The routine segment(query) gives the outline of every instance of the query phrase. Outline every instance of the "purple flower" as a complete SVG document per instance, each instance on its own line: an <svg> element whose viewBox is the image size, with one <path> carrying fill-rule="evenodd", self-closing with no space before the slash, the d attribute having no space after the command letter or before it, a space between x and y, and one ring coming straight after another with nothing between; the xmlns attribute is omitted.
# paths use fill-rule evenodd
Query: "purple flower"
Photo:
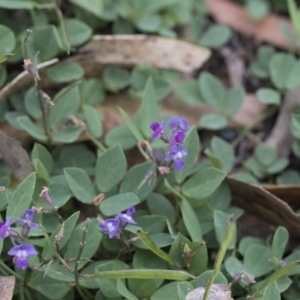
<svg viewBox="0 0 300 300"><path fill-rule="evenodd" d="M184 132L188 130L190 126L189 125L188 121L183 117L174 117L169 121L169 125L170 129L180 130L184 131Z"/></svg>
<svg viewBox="0 0 300 300"><path fill-rule="evenodd" d="M0 222L0 238L3 239L9 236L10 226L13 222L13 218L12 217L8 217L5 223L4 222Z"/></svg>
<svg viewBox="0 0 300 300"><path fill-rule="evenodd" d="M99 231L104 234L108 234L109 238L112 238L116 236L119 230L120 221L117 219L108 219L104 221L98 224L102 229Z"/></svg>
<svg viewBox="0 0 300 300"><path fill-rule="evenodd" d="M39 224L32 222L35 212L31 209L27 209L29 210L26 210L24 215L24 219L18 218L18 222L22 225L22 236L25 237L28 235L30 228L38 228L39 226Z"/></svg>
<svg viewBox="0 0 300 300"><path fill-rule="evenodd" d="M18 222L22 225L24 226L26 224L31 228L38 228L39 226L39 224L32 222L35 213L34 210L30 209L29 209L27 210L26 210L24 215L24 219L18 218Z"/></svg>
<svg viewBox="0 0 300 300"><path fill-rule="evenodd" d="M172 147L177 145L178 144L182 144L184 141L185 137L185 133L182 131L174 131L171 136L170 139L170 145L171 149Z"/></svg>
<svg viewBox="0 0 300 300"><path fill-rule="evenodd" d="M163 132L165 125L164 121L161 121L160 124L156 122L153 122L150 126L151 130L152 128L153 133L151 137L151 139L156 140L154 139L160 138L163 133Z"/></svg>
<svg viewBox="0 0 300 300"><path fill-rule="evenodd" d="M125 228L127 224L137 224L132 218L132 216L136 211L134 207L129 207L131 208L128 208L125 214L119 213L117 213L117 219L120 220L120 224L122 228Z"/></svg>
<svg viewBox="0 0 300 300"><path fill-rule="evenodd" d="M17 268L19 268L25 270L28 266L29 265L28 262L27 257L35 255L39 254L38 253L34 247L35 246L33 246L29 244L23 244L15 246L8 251L8 255L14 256L14 262Z"/></svg>
<svg viewBox="0 0 300 300"><path fill-rule="evenodd" d="M183 169L185 165L183 160L182 158L186 156L187 156L188 153L186 149L182 146L173 146L168 153L165 158L165 161L169 161L173 160L174 162L174 164L175 170L179 170Z"/></svg>

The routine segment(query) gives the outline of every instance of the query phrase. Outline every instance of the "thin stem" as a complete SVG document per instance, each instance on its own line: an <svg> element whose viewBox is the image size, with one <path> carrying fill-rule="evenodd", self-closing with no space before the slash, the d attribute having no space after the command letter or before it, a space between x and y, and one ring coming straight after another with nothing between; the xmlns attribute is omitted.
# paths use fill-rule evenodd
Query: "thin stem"
<svg viewBox="0 0 300 300"><path fill-rule="evenodd" d="M0 261L0 266L1 266L3 270L19 279L19 280L23 280L23 277L18 274L7 266L6 265L1 259Z"/></svg>
<svg viewBox="0 0 300 300"><path fill-rule="evenodd" d="M84 227L83 230L82 241L80 242L80 246L78 251L75 263L74 272L75 282L76 288L79 294L81 295L82 299L89 299L89 297L85 295L85 294L81 288L79 281L79 276L78 272L79 262L86 242L85 240L87 231L87 227Z"/></svg>
<svg viewBox="0 0 300 300"><path fill-rule="evenodd" d="M65 23L62 12L59 6L58 5L56 0L53 0L53 2L55 5L55 11L58 17L62 31L64 39L66 46L67 53L68 55L70 54L70 50L71 48L67 31L65 24Z"/></svg>
<svg viewBox="0 0 300 300"><path fill-rule="evenodd" d="M250 125L244 127L244 128L232 143L232 145L234 148L238 146L238 145L247 135L249 131L250 131L257 126L257 125L265 120L278 110L278 108L274 108L276 109L271 109L271 110L261 117L259 118L251 124L248 124Z"/></svg>
<svg viewBox="0 0 300 300"><path fill-rule="evenodd" d="M74 273L73 271L66 262L60 255L53 246L50 240L50 238L44 227L40 224L39 225L42 230L43 230L44 236L50 248L55 254L55 255L62 264L67 270L68 271L73 274Z"/></svg>
<svg viewBox="0 0 300 300"><path fill-rule="evenodd" d="M102 151L103 151L107 150L105 146L98 140L95 138L86 130L85 134L86 132L86 134L95 145Z"/></svg>
<svg viewBox="0 0 300 300"><path fill-rule="evenodd" d="M27 29L26 35L23 42L23 49L25 58L29 58L28 54L27 45L27 41L29 36L32 32L31 30Z"/></svg>

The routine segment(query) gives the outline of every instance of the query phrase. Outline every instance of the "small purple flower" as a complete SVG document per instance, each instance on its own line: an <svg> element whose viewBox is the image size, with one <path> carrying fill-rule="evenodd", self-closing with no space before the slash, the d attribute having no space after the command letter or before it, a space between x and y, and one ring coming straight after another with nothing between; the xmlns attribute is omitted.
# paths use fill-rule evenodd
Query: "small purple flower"
<svg viewBox="0 0 300 300"><path fill-rule="evenodd" d="M171 136L170 139L170 146L171 148L177 145L178 144L182 144L184 141L185 137L185 133L182 131L174 131Z"/></svg>
<svg viewBox="0 0 300 300"><path fill-rule="evenodd" d="M112 238L116 236L119 230L120 221L117 219L108 219L104 221L98 224L102 229L99 231L104 234L108 234L109 238Z"/></svg>
<svg viewBox="0 0 300 300"><path fill-rule="evenodd" d="M18 218L18 222L22 225L22 236L25 237L28 235L30 228L38 228L39 226L39 224L32 222L35 212L31 209L27 209L29 210L26 210L24 215L24 219Z"/></svg>
<svg viewBox="0 0 300 300"><path fill-rule="evenodd" d="M150 126L151 130L152 128L153 133L151 137L151 139L156 140L154 139L160 138L163 133L164 128L165 126L165 122L163 121L161 121L160 124L156 122L153 122Z"/></svg>
<svg viewBox="0 0 300 300"><path fill-rule="evenodd" d="M19 268L25 270L28 266L29 265L28 262L27 257L35 255L39 254L38 253L34 247L35 246L33 246L29 244L23 244L15 246L8 251L8 255L13 256L14 256L14 262L17 268Z"/></svg>
<svg viewBox="0 0 300 300"><path fill-rule="evenodd" d="M11 228L10 227L13 222L13 218L12 217L8 217L5 223L4 222L0 222L0 238L3 239L9 236L9 232Z"/></svg>
<svg viewBox="0 0 300 300"><path fill-rule="evenodd" d="M182 146L173 146L168 153L165 158L165 161L169 161L173 160L174 162L174 164L175 170L179 170L183 169L185 165L183 160L182 158L186 156L187 156L188 153L186 149Z"/></svg>
<svg viewBox="0 0 300 300"><path fill-rule="evenodd" d="M131 208L128 208L125 214L119 213L117 213L117 219L119 219L121 224L120 224L121 226L119 227L125 228L127 224L137 224L132 218L132 216L136 211L134 207L129 207Z"/></svg>
<svg viewBox="0 0 300 300"><path fill-rule="evenodd" d="M183 117L174 117L169 121L169 125L170 129L180 130L184 131L184 132L188 130L190 126L189 125L188 121Z"/></svg>

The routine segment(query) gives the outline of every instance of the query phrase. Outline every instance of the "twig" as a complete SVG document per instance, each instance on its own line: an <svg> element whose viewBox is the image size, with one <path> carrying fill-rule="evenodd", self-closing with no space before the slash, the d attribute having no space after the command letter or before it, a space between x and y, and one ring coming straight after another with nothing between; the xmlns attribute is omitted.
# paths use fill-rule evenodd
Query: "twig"
<svg viewBox="0 0 300 300"><path fill-rule="evenodd" d="M79 262L86 242L85 240L87 231L87 227L85 226L83 229L82 241L80 242L80 246L78 251L75 263L74 272L75 282L76 288L79 294L80 294L83 300L88 299L90 298L86 295L85 294L81 288L79 281L79 276L78 272Z"/></svg>

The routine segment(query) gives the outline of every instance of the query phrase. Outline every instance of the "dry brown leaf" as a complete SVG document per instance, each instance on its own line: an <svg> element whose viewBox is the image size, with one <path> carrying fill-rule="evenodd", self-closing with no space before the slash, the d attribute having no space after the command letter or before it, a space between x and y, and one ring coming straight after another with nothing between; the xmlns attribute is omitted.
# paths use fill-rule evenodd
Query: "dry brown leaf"
<svg viewBox="0 0 300 300"><path fill-rule="evenodd" d="M268 14L264 19L260 21L256 21L251 18L246 10L243 6L239 5L227 0L204 0L210 12L217 21L221 23L225 24L242 33L247 35L252 36L261 41L265 41L270 43L276 46L286 49L290 49L290 46L283 33L281 29L281 23L287 23L291 28L292 26L290 20L287 18L273 14Z"/></svg>
<svg viewBox="0 0 300 300"><path fill-rule="evenodd" d="M281 199L290 205L295 210L299 209L300 207L300 185L263 185L263 188L277 197Z"/></svg>
<svg viewBox="0 0 300 300"><path fill-rule="evenodd" d="M9 137L0 130L0 153L3 159L11 168L15 176L20 182L24 180L32 171L33 173L33 168L28 155L26 151L22 147L20 142L10 137Z"/></svg>
<svg viewBox="0 0 300 300"><path fill-rule="evenodd" d="M10 82L3 87L0 91L0 101L5 99L5 97L9 96L12 92L16 91L21 88L27 86L32 85L32 78L28 73L27 71L24 71L21 73L15 78ZM37 66L38 71L39 70L51 65L52 65L59 61L56 57L54 59L42 63L38 65Z"/></svg>
<svg viewBox="0 0 300 300"><path fill-rule="evenodd" d="M231 293L230 286L222 284L213 284L211 288L207 299L210 300L233 300L231 297ZM185 300L202 300L205 292L205 287L199 287L189 292L186 297Z"/></svg>
<svg viewBox="0 0 300 300"><path fill-rule="evenodd" d="M3 277L5 276L0 276L0 299L3 300L12 300L15 283L15 277L13 276L9 276Z"/></svg>
<svg viewBox="0 0 300 300"><path fill-rule="evenodd" d="M199 69L209 58L211 54L210 50L184 41L156 36L142 35L99 35L94 37L91 42L79 49L79 53L66 60L80 63L85 70L87 76L92 76L99 75L102 71L104 65L115 64L131 67L143 63L159 68L174 70L189 74Z"/></svg>
<svg viewBox="0 0 300 300"><path fill-rule="evenodd" d="M300 215L296 214L291 208L288 204L283 201L266 190L262 187L245 183L229 177L227 177L226 181L230 188L233 198L233 204L262 219L277 226L283 226L287 228L290 232L290 233L299 237L300 233Z"/></svg>

